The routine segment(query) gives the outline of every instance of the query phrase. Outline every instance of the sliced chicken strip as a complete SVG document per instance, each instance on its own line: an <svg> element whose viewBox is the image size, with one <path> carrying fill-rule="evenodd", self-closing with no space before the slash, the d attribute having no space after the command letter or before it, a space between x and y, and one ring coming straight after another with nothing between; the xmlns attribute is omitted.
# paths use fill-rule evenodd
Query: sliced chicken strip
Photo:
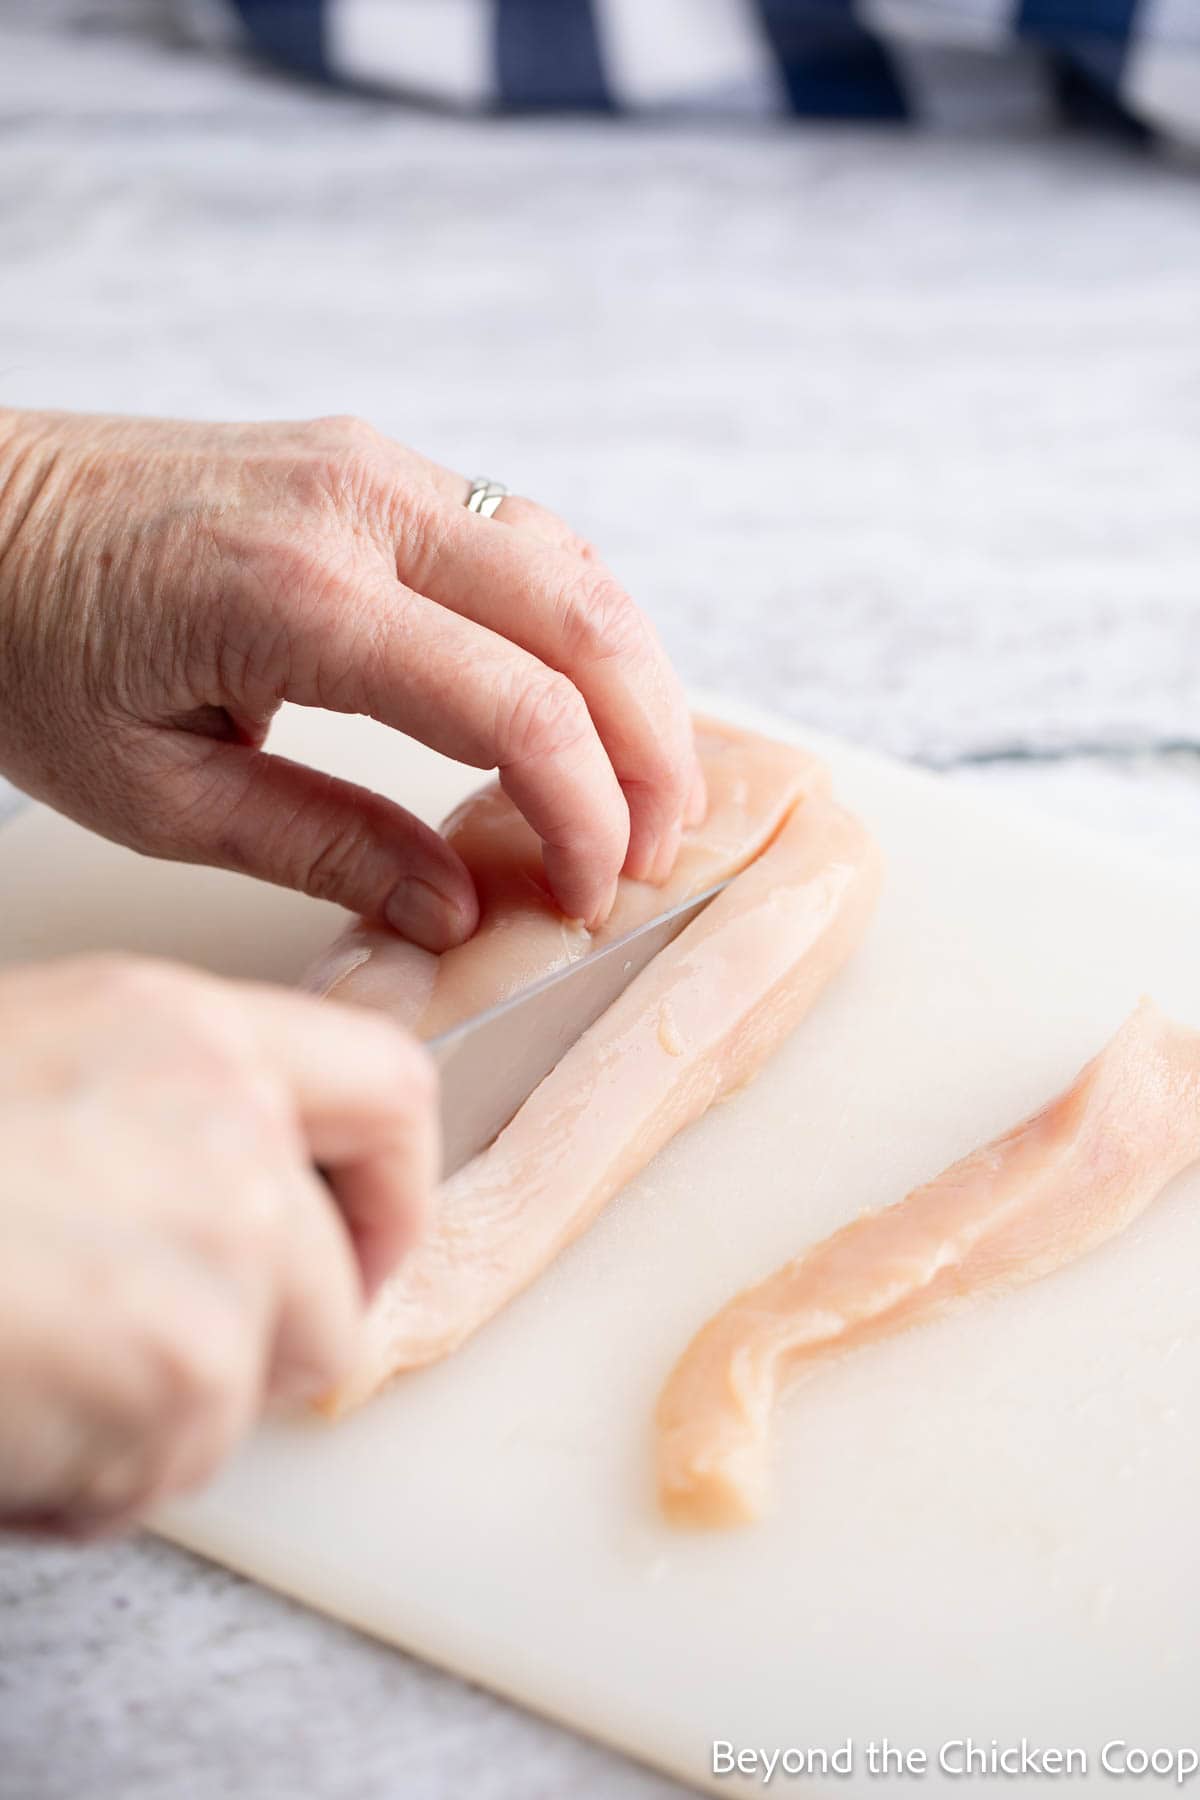
<svg viewBox="0 0 1200 1800"><path fill-rule="evenodd" d="M880 880L879 854L862 825L827 799L820 766L782 746L726 734L701 741L711 798L709 818L689 846L690 871L677 886L621 897L619 931L743 864L739 876L634 982L565 1056L490 1147L444 1184L435 1221L372 1306L360 1365L328 1405L336 1412L362 1401L393 1373L445 1356L529 1284L677 1131L750 1076L804 1013L860 940L875 904ZM447 1023L510 990L514 968L533 980L545 967L519 939L528 927L544 957L561 956L561 921L549 935L539 899L524 902L536 915L505 899L507 926L495 929L493 956L461 984L439 972L418 984L403 946L397 952L407 1017ZM468 858L486 893L509 893L507 878L494 883L479 847ZM340 976L338 998L358 998L361 964ZM387 986L381 969L371 971L369 1001L386 1002ZM756 762L757 797L746 785L748 758ZM743 773L722 786L722 763Z"/></svg>
<svg viewBox="0 0 1200 1800"><path fill-rule="evenodd" d="M1006 1135L971 1154L891 1208L858 1219L730 1302L695 1336L666 1383L657 1408L659 1497L670 1519L693 1526L727 1526L755 1518L766 1500L770 1417L783 1381L797 1367L924 1320L963 1296L1024 1285L1056 1270L1122 1231L1152 1202L1171 1179L1200 1156L1200 1033L1173 1023L1145 1000L1064 1094Z"/></svg>
<svg viewBox="0 0 1200 1800"><path fill-rule="evenodd" d="M629 987L544 1080L495 1142L443 1186L434 1222L372 1307L363 1358L332 1404L335 1411L363 1400L394 1372L434 1360L453 1350L534 1279L671 1137L725 1094L745 1082L800 1019L859 942L875 905L880 866L873 842L857 820L825 800L798 809L771 844Z"/></svg>

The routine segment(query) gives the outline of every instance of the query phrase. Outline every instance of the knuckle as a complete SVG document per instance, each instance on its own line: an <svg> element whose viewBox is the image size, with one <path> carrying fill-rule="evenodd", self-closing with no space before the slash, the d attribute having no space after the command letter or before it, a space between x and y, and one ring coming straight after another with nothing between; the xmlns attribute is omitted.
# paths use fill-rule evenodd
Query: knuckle
<svg viewBox="0 0 1200 1800"><path fill-rule="evenodd" d="M336 414L319 417L309 422L308 430L317 442L341 446L372 448L381 441L381 435L371 423L356 414Z"/></svg>
<svg viewBox="0 0 1200 1800"><path fill-rule="evenodd" d="M160 1413L189 1427L199 1418L218 1430L228 1427L243 1410L250 1374L250 1361L238 1319L232 1309L214 1309L203 1320L183 1310L163 1320L150 1348Z"/></svg>
<svg viewBox="0 0 1200 1800"><path fill-rule="evenodd" d="M619 583L604 570L591 569L568 590L564 605L567 631L574 650L591 660L609 657L625 658L642 654L648 647L648 633L644 617Z"/></svg>
<svg viewBox="0 0 1200 1800"><path fill-rule="evenodd" d="M156 1037L153 1046L159 1058L159 1074L180 1100L186 1101L196 1150L218 1166L251 1157L257 1166L275 1163L282 1147L290 1143L291 1116L285 1087L262 1059L251 1025L240 1007L218 989L210 991L183 978L177 986L164 990L167 1003L162 1010L171 1030L167 1043Z"/></svg>
<svg viewBox="0 0 1200 1800"><path fill-rule="evenodd" d="M326 530L314 537L310 532L294 541L272 536L255 545L249 562L257 591L266 597L269 609L264 625L278 631L281 615L293 629L303 622L306 602L325 599L336 603L354 578L353 544L335 531ZM321 462L306 472L316 495L323 501L342 496L349 485L345 465Z"/></svg>
<svg viewBox="0 0 1200 1800"><path fill-rule="evenodd" d="M377 460L369 446L362 444L347 444L342 447L320 448L299 478L304 484L306 498L312 510L332 511L333 516L343 523L357 519L379 486Z"/></svg>
<svg viewBox="0 0 1200 1800"><path fill-rule="evenodd" d="M435 491L419 482L393 482L389 485L387 507L390 536L395 545L397 564L408 587L419 592L426 591L438 564L446 554L447 541L456 522L454 513Z"/></svg>
<svg viewBox="0 0 1200 1800"><path fill-rule="evenodd" d="M349 818L323 830L318 841L302 851L298 876L301 889L312 898L337 900L342 895L361 892L362 879L372 860L374 845L371 835L357 819Z"/></svg>
<svg viewBox="0 0 1200 1800"><path fill-rule="evenodd" d="M81 964L81 975L93 998L117 1011L138 1014L174 1009L181 993L186 991L189 979L186 972L173 965L152 959L120 954L106 954L84 959Z"/></svg>
<svg viewBox="0 0 1200 1800"><path fill-rule="evenodd" d="M209 1204L193 1218L189 1237L206 1261L221 1272L238 1276L248 1269L260 1268L270 1258L281 1236L286 1218L281 1182L270 1177L258 1180L244 1178L230 1191L212 1195Z"/></svg>
<svg viewBox="0 0 1200 1800"><path fill-rule="evenodd" d="M560 755L582 741L591 729L590 715L580 692L566 676L549 671L526 682L511 704L506 737L508 753L503 760L507 763L538 761Z"/></svg>
<svg viewBox="0 0 1200 1800"><path fill-rule="evenodd" d="M384 438L367 420L354 415L337 415L328 421L328 427L318 440L317 458L327 462L335 473L341 474L343 480L351 474L365 475L375 470L380 464Z"/></svg>
<svg viewBox="0 0 1200 1800"><path fill-rule="evenodd" d="M240 1075L247 1058L247 1033L241 1010L230 994L215 985L210 989L200 980L190 980L185 973L167 993L182 1055L218 1079Z"/></svg>
<svg viewBox="0 0 1200 1800"><path fill-rule="evenodd" d="M143 1440L120 1452L100 1458L73 1495L68 1508L68 1518L73 1535L89 1539L103 1535L141 1509L153 1491L157 1463L162 1451L153 1443Z"/></svg>
<svg viewBox="0 0 1200 1800"><path fill-rule="evenodd" d="M125 1448L123 1455L98 1461L87 1500L87 1510L109 1515L142 1505L195 1430L216 1431L228 1436L250 1417L255 1401L258 1338L257 1311L242 1304L232 1285L226 1292L186 1254L165 1261L161 1258L99 1256L87 1273L85 1288L93 1338L105 1351L81 1377L106 1441Z"/></svg>
<svg viewBox="0 0 1200 1800"><path fill-rule="evenodd" d="M330 1000L323 1003L323 1011L339 1014L357 1036L359 1047L378 1076L379 1087L393 1097L397 1112L407 1115L432 1105L438 1090L437 1066L425 1044L404 1027L382 1014Z"/></svg>
<svg viewBox="0 0 1200 1800"><path fill-rule="evenodd" d="M214 1477L235 1447L246 1420L240 1407L229 1407L222 1417L209 1420L193 1434L185 1469L170 1476L160 1476L152 1493L147 1496L146 1505L163 1500L173 1493L201 1487Z"/></svg>
<svg viewBox="0 0 1200 1800"><path fill-rule="evenodd" d="M355 519L380 492L388 467L387 440L369 422L352 415L338 415L311 420L302 432L300 454L283 459L279 471L286 494L305 517L329 518L343 523Z"/></svg>
<svg viewBox="0 0 1200 1800"><path fill-rule="evenodd" d="M276 1192L299 1157L300 1132L285 1087L244 1057L218 1046L203 1066L196 1090L193 1132L196 1153L207 1161L213 1186L227 1203L216 1202L209 1210L210 1218L225 1210L235 1253L262 1246L274 1234L283 1206Z"/></svg>
<svg viewBox="0 0 1200 1800"><path fill-rule="evenodd" d="M305 449L294 465L298 473L321 476L323 472L335 482L344 478L345 471L352 468L366 468L379 463L385 439L366 420L353 415L336 415L312 420L304 433Z"/></svg>

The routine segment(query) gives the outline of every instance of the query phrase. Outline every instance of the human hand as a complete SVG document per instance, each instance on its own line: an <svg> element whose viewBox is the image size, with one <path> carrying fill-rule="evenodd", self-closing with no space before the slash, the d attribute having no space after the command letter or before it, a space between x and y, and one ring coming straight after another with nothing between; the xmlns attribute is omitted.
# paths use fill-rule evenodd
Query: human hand
<svg viewBox="0 0 1200 1800"><path fill-rule="evenodd" d="M87 1535L127 1523L151 1503L207 1477L251 1424L266 1399L317 1393L336 1383L352 1361L366 1298L420 1228L436 1174L435 1077L425 1050L382 1016L262 986L223 982L171 964L113 958L82 958L0 971L0 1524Z"/></svg>
<svg viewBox="0 0 1200 1800"><path fill-rule="evenodd" d="M491 520L465 510L465 480L350 419L298 424L210 425L52 414L0 414L0 766L23 788L106 835L153 855L233 868L343 904L437 951L470 935L478 914L468 870L438 835L393 802L261 750L280 701L369 714L470 766L499 769L501 783L543 841L546 881L563 911L594 926L607 917L618 873L662 880L673 864L681 822L701 816L705 801L684 696L649 624L590 551L559 519L530 502L510 497Z"/></svg>

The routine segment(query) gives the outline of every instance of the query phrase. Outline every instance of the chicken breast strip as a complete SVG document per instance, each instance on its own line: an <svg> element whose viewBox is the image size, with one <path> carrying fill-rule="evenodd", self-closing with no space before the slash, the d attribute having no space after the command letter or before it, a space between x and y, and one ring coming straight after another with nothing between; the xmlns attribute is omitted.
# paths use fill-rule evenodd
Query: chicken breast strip
<svg viewBox="0 0 1200 1800"><path fill-rule="evenodd" d="M766 1500L771 1412L786 1376L808 1363L929 1318L953 1301L979 1292L1015 1288L1052 1272L1124 1230L1153 1201L1169 1181L1200 1156L1200 1033L1173 1023L1145 1000L1064 1094L995 1142L977 1150L893 1207L856 1220L730 1302L694 1337L662 1390L657 1410L658 1491L662 1508L675 1523L727 1527L755 1518Z"/></svg>
<svg viewBox="0 0 1200 1800"><path fill-rule="evenodd" d="M831 802L824 767L801 751L723 728L705 727L699 741L710 793L709 817L687 837L675 874L662 889L623 881L613 922L593 938L554 912L541 880L537 844L508 801L491 789L466 804L447 827L478 879L484 916L476 938L439 959L382 933L356 927L316 975L317 985L341 998L383 1007L427 1037L734 871L742 872L629 987L544 1080L493 1144L444 1184L430 1230L373 1304L360 1366L328 1404L338 1412L365 1399L393 1373L445 1356L528 1285L680 1128L754 1073L860 941L877 898L881 860L862 824Z"/></svg>

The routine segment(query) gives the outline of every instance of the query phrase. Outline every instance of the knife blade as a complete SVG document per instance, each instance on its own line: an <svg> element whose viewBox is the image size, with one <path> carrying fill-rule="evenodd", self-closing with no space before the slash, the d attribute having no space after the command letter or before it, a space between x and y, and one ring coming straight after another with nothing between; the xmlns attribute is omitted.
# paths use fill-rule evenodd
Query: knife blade
<svg viewBox="0 0 1200 1800"><path fill-rule="evenodd" d="M493 1140L562 1057L648 963L729 884L721 882L430 1040L427 1046L439 1068L444 1177L451 1175Z"/></svg>

